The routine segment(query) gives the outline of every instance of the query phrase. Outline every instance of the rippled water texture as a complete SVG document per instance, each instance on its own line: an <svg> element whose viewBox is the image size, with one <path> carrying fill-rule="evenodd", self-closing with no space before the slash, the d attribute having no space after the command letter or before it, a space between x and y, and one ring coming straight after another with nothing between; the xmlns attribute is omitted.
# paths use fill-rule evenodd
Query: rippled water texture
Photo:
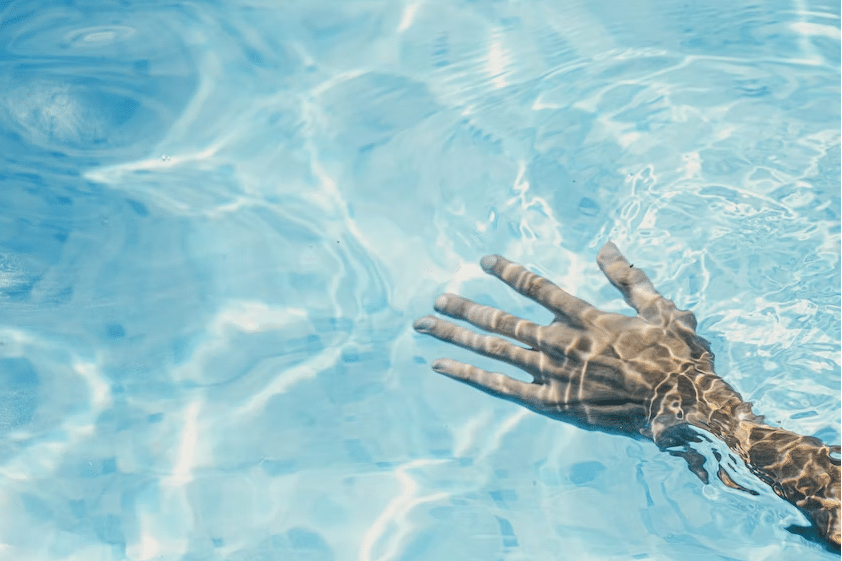
<svg viewBox="0 0 842 561"><path fill-rule="evenodd" d="M434 374L429 361L466 355L414 334L409 325L446 289L542 321L546 315L485 277L476 263L487 252L520 260L606 310L626 309L592 261L609 237L681 307L693 309L717 356L717 370L775 424L838 444L840 437L840 8L838 2L444 1L43 2L19 0L0 5L0 560L253 560L670 559L811 560L833 556L785 528L807 520L760 484L757 498L714 483L705 486L677 459L647 443L579 429L546 419Z"/></svg>

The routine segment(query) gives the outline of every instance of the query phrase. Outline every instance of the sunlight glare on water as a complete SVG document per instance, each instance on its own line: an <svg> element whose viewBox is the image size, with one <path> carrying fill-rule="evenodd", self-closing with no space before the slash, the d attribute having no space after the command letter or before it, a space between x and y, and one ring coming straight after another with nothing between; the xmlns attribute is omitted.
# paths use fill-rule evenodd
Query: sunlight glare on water
<svg viewBox="0 0 842 561"><path fill-rule="evenodd" d="M497 253L518 260L604 310L631 313L594 264L597 251L610 238L676 305L694 312L717 357L717 371L774 424L833 443L840 441L840 4L815 1L620 2L354 1L192 3L17 0L0 4L0 178L0 560L245 560L632 559L830 559L834 554L786 529L807 519L744 469L738 475L758 496L699 481L683 463L651 444L558 423L430 372L430 361L444 356L519 375L413 332L411 320L431 312L435 297L446 290L544 322L549 314L492 281L477 264L483 255Z"/></svg>

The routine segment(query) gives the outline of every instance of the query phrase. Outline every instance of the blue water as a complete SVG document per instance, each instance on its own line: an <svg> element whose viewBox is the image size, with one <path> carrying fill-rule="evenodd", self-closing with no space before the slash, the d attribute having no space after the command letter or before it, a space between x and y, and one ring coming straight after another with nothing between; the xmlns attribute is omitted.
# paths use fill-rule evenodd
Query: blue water
<svg viewBox="0 0 842 561"><path fill-rule="evenodd" d="M693 309L717 356L717 371L774 424L836 444L840 441L840 12L839 2L715 0L691 3L646 1L240 1L196 3L17 0L0 5L0 560L626 560L808 560L833 558L817 544L785 530L807 519L762 485L757 498L713 482L705 487L682 463L646 442L581 430L528 412L430 372L431 359L468 356L411 330L441 291L452 291L543 321L547 315L484 275L476 263L487 252L520 260L603 309L630 313L593 263L598 248L610 238L680 307Z"/></svg>

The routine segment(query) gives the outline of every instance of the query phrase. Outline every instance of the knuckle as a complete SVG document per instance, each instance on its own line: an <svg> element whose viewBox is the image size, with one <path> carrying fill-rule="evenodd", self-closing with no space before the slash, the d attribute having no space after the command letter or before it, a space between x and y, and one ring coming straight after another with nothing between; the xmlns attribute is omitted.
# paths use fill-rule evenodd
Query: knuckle
<svg viewBox="0 0 842 561"><path fill-rule="evenodd" d="M499 318L499 327L504 333L516 336L523 330L526 325L525 321L510 315L502 314Z"/></svg>
<svg viewBox="0 0 842 561"><path fill-rule="evenodd" d="M579 337L574 338L570 347L572 351L580 354L585 355L592 353L595 347L592 340L588 337L583 335Z"/></svg>
<svg viewBox="0 0 842 561"><path fill-rule="evenodd" d="M530 293L534 294L538 294L544 291L548 286L547 280L540 276L534 273L529 272L528 283L528 289Z"/></svg>
<svg viewBox="0 0 842 561"><path fill-rule="evenodd" d="M506 351L506 344L502 340L490 337L486 338L485 345L485 350L490 354L494 356L499 356L503 355Z"/></svg>
<svg viewBox="0 0 842 561"><path fill-rule="evenodd" d="M678 310L675 316L676 321L687 327L692 330L695 330L697 326L697 320L695 316L692 312L688 311Z"/></svg>

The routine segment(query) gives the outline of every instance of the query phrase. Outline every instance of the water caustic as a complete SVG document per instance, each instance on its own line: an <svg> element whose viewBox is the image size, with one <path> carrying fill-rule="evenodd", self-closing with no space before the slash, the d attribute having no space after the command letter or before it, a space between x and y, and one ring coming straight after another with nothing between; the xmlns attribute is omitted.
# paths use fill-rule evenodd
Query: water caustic
<svg viewBox="0 0 842 561"><path fill-rule="evenodd" d="M576 559L821 559L830 555L816 542L785 530L808 522L797 508L781 500L715 441L697 450L713 466L721 457L733 481L758 493L750 496L713 478L704 486L675 458L647 443L557 423L429 373L436 345L410 327L441 293L457 294L541 323L548 312L488 283L477 257L497 253L523 264L604 311L629 314L592 266L592 256L610 238L638 261L661 292L702 319L696 329L717 355L717 372L774 425L827 442L839 442L839 200L838 5L716 2L683 7L605 2L427 2L183 3L41 2L20 0L0 5L0 309L0 559L313 559L547 559L562 553ZM466 363L471 351L457 348L449 358ZM480 357L475 366L493 371L493 361Z"/></svg>
<svg viewBox="0 0 842 561"><path fill-rule="evenodd" d="M68 7L38 8L31 3L11 3L4 15L6 25L4 46L9 57L0 74L4 92L0 113L4 131L5 158L28 161L51 155L62 154L95 163L126 160L146 154L150 146L176 118L195 88L196 70L187 50L172 29L168 29L160 15L138 13L132 19L137 27L125 25L90 25L92 20L79 11ZM106 9L99 14L103 23L114 17Z"/></svg>
<svg viewBox="0 0 842 561"><path fill-rule="evenodd" d="M710 344L696 334L697 321L693 313L677 309L674 303L658 293L644 272L629 263L614 244L607 242L596 257L599 267L637 313L637 317L605 313L559 288L553 283L500 256L485 256L480 262L485 271L552 312L555 319L548 325L537 324L449 293L436 298L435 311L495 335L486 335L433 316L426 316L413 323L417 331L522 369L534 379L527 383L465 363L440 358L431 364L433 370L500 398L510 400L548 416L591 428L652 439L660 448L685 459L689 467L704 483L708 483L707 459L692 446L709 438L693 430L698 427L720 439L745 462L748 468L780 496L804 511L831 548L840 546L840 486L839 445L829 446L815 438L798 435L766 424L728 383L714 373ZM759 494L736 483L720 464L717 474L728 487Z"/></svg>

